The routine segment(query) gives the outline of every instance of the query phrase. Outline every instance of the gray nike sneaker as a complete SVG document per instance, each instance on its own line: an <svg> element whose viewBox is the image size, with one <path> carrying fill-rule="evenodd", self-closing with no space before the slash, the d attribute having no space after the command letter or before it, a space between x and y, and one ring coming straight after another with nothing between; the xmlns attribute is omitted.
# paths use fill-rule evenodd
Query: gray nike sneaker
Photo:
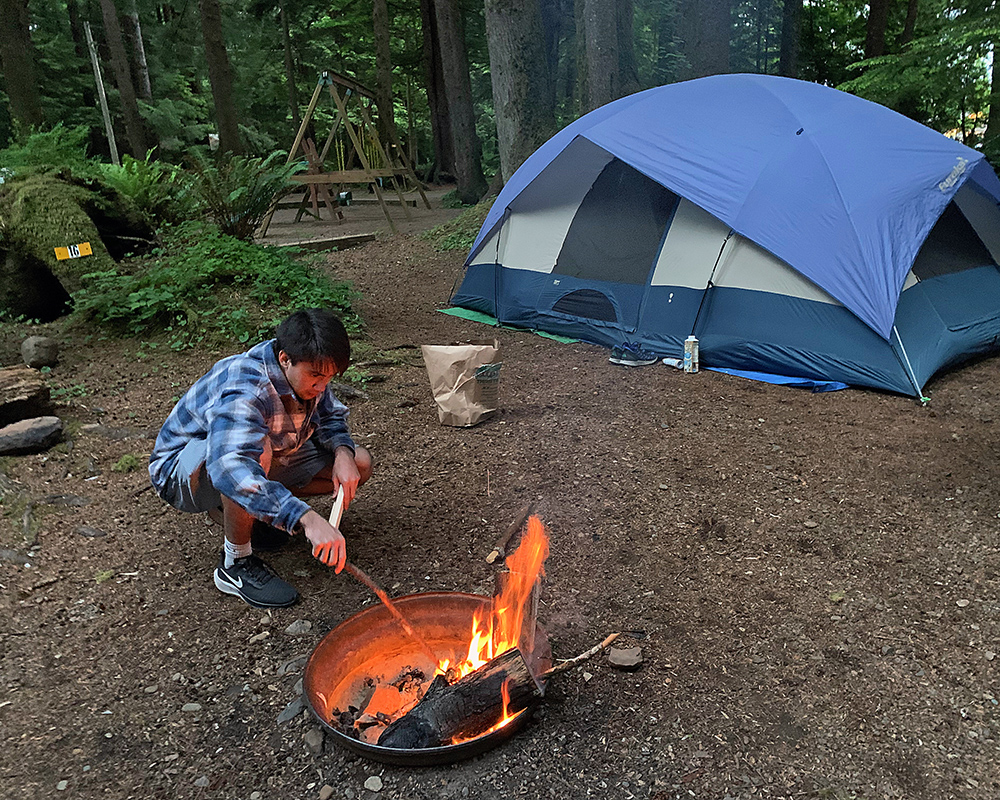
<svg viewBox="0 0 1000 800"><path fill-rule="evenodd" d="M276 575L267 564L253 554L235 560L233 566L226 568L225 563L225 555L223 551L214 573L214 583L221 592L239 597L251 606L262 608L287 607L297 603L299 595L295 588Z"/></svg>

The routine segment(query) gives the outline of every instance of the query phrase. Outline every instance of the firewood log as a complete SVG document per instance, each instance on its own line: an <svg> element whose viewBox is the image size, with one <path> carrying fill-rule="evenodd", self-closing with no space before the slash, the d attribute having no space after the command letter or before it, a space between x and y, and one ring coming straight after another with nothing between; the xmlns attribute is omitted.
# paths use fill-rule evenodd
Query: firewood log
<svg viewBox="0 0 1000 800"><path fill-rule="evenodd" d="M503 709L502 685L506 682L509 699L508 711L512 714L525 708L542 695L543 688L530 671L519 649L509 650L451 684L440 675L435 678L419 703L405 715L388 726L378 739L378 746L409 749L445 746L455 737L474 737L489 729L500 720Z"/></svg>

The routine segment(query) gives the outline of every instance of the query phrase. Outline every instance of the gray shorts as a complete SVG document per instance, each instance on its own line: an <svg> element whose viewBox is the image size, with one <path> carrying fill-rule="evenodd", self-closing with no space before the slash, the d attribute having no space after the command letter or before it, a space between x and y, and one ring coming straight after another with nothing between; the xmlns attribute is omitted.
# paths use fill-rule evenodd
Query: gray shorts
<svg viewBox="0 0 1000 800"><path fill-rule="evenodd" d="M192 439L182 450L168 479L162 498L179 510L191 513L206 512L221 505L221 494L212 484L205 465L207 445L206 440ZM303 446L287 457L273 456L267 479L280 483L293 491L305 487L323 469L333 463L333 455L324 449L318 448L309 440Z"/></svg>

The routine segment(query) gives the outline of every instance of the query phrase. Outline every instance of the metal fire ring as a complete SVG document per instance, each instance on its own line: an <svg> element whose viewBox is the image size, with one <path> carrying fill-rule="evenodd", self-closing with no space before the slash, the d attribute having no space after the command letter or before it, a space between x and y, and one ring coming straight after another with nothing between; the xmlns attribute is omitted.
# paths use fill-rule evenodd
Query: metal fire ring
<svg viewBox="0 0 1000 800"><path fill-rule="evenodd" d="M431 675L436 665L428 663L420 648L407 637L385 606L378 603L351 617L329 632L317 645L306 664L303 689L309 707L320 723L342 746L373 760L397 765L426 766L450 763L480 754L507 740L528 722L533 708L527 708L505 727L457 744L421 749L389 748L361 741L346 735L330 723L330 713L334 708L346 709L360 695L363 679L391 680L407 667L416 667ZM441 658L464 659L468 650L473 614L488 608L491 598L467 593L437 592L408 595L392 600L410 624ZM551 667L551 649L545 630L536 626L535 649L531 666L536 675Z"/></svg>

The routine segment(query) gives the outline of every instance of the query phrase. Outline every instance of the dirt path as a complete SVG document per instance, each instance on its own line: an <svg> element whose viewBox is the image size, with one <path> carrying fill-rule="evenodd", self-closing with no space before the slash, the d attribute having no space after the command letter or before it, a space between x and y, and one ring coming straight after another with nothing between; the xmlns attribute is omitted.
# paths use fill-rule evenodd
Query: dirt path
<svg viewBox="0 0 1000 800"><path fill-rule="evenodd" d="M997 652L1000 646L1000 523L996 487L1000 360L982 361L932 382L927 409L910 399L856 390L816 395L706 372L691 376L660 366L632 369L610 365L605 350L584 344L562 345L526 333L490 329L439 313L461 273L462 254L437 254L422 240L401 235L328 256L329 270L356 282L369 332L356 351L372 377L366 401L351 401L353 430L377 458L377 474L344 519L351 559L395 596L426 590L490 592L496 569L484 561L495 540L526 501L534 499L553 539L540 615L558 658L572 656L619 629L646 659L638 673L618 673L599 658L553 680L546 702L526 731L481 757L452 766L414 769L370 763L320 739L308 713L293 713L303 661L328 630L372 602L364 588L326 571L298 542L269 561L304 594L300 606L267 615L217 593L211 580L221 535L203 520L173 512L147 491L144 471L114 472L124 455L144 457L174 398L220 354L206 353L138 360L135 345L68 339L54 380L81 388L61 413L72 422L73 448L3 461L3 470L23 498L4 493L2 547L30 555L31 568L0 560L0 720L6 739L0 766L4 795L13 798L492 798L503 796L626 798L995 798L1000 796ZM440 427L417 346L496 335L503 347L502 414L470 430ZM24 497L31 500L30 545L24 538ZM298 619L311 623L304 634L287 632Z"/></svg>

